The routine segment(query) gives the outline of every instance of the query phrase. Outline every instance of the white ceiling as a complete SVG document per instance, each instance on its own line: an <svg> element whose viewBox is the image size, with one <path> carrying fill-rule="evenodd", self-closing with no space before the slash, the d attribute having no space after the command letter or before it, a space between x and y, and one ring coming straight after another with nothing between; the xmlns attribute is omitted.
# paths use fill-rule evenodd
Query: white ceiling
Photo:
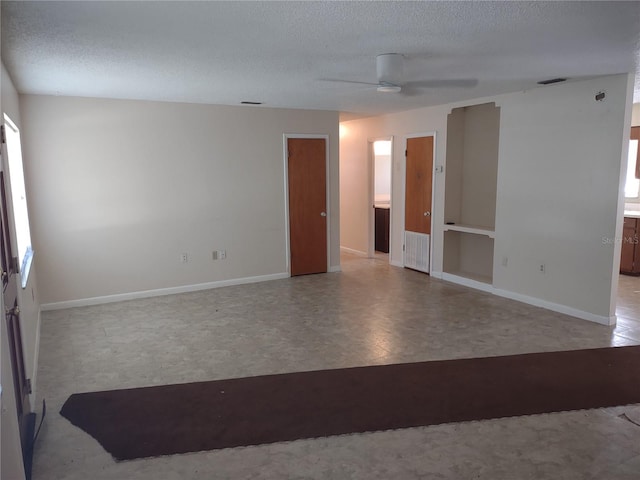
<svg viewBox="0 0 640 480"><path fill-rule="evenodd" d="M626 72L636 72L635 101L640 103L640 2L248 2L164 2L142 1L118 2L2 1L2 58L19 91L25 93L154 100L235 105L243 101L259 101L270 107L321 109L355 113L359 116L391 112L534 88L537 81L557 77L574 79ZM405 80L477 79L475 88L440 87L421 90L419 94L376 93L375 87L321 80L332 79L376 82L375 55L383 53L400 53L406 56Z"/></svg>

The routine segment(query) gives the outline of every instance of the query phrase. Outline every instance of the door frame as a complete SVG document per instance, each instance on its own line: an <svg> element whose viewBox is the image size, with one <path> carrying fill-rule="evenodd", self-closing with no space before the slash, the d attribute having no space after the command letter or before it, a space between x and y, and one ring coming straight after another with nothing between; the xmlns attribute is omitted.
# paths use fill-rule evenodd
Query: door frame
<svg viewBox="0 0 640 480"><path fill-rule="evenodd" d="M437 135L437 131L428 131L430 132L408 134L404 136L404 148L406 152L407 148L407 140L411 138L429 137L433 137L432 185L431 211L432 213L430 218L431 226L431 231L429 241L429 274L431 273L433 261L434 228L436 188L436 169ZM405 267L405 254L404 245L405 223L405 218L404 214L406 209L406 154L404 154L402 162L402 190L401 194L403 199L402 205L403 209L402 215L400 220L401 226L401 231L403 246L401 263L401 267Z"/></svg>
<svg viewBox="0 0 640 480"><path fill-rule="evenodd" d="M6 255L7 281L6 287L1 281L1 292L2 320L6 326L8 354L11 374L11 379L6 382L13 382L13 389L17 419L17 425L21 448L23 463L25 470L31 464L33 433L33 423L35 419L31 404L33 395L31 384L32 378L29 371L26 355L25 340L23 333L23 320L19 309L22 303L22 292L25 288L22 284L22 266L17 263L16 251L17 247L17 235L15 225L15 214L12 199L12 187L10 178L9 159L9 148L5 137L0 145L0 201L2 230L0 235L6 234L3 244L5 250L1 254ZM6 135L7 127L20 134L20 129L4 112L1 121L2 135ZM6 295L10 295L14 305L6 302Z"/></svg>
<svg viewBox="0 0 640 480"><path fill-rule="evenodd" d="M390 168L390 221L389 244L389 253L392 252L393 241L392 237L393 213L393 204L394 156L394 135L379 137L372 137L367 139L368 143L367 147L369 163L369 184L368 201L370 208L368 219L369 228L368 229L368 247L367 254L369 258L375 257L375 211L374 207L375 201L375 160L374 143L377 141L391 141ZM389 255L389 263L391 263L391 253Z"/></svg>
<svg viewBox="0 0 640 480"><path fill-rule="evenodd" d="M330 240L331 236L331 222L330 185L330 155L329 134L292 134L284 133L283 138L284 191L285 233L285 251L286 271L291 277L291 260L290 237L289 200L288 175L288 139L325 139L325 157L326 179L325 191L327 220L326 224L327 246L327 256L326 260L327 266L327 272L330 272L331 244Z"/></svg>

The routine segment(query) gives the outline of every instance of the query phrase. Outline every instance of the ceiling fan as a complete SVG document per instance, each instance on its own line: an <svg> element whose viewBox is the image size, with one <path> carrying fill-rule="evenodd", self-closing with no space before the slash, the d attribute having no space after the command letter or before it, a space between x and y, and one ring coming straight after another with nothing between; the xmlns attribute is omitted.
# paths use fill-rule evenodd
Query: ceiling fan
<svg viewBox="0 0 640 480"><path fill-rule="evenodd" d="M416 89L423 88L452 87L473 87L479 82L475 79L454 79L434 80L412 81L405 81L404 76L404 70L405 56L397 53L389 53L376 55L376 63L377 83L335 79L322 79L328 81L359 84L375 86L377 92L388 93L397 93L401 92L407 94L415 93Z"/></svg>

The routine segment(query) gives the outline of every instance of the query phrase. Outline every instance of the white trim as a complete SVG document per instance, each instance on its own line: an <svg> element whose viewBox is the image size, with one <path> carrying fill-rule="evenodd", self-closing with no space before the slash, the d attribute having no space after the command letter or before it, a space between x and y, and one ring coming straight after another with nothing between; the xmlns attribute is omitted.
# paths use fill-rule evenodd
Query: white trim
<svg viewBox="0 0 640 480"><path fill-rule="evenodd" d="M352 254L365 257L369 257L368 253L359 250L348 248L349 247L340 246L340 250L343 252Z"/></svg>
<svg viewBox="0 0 640 480"><path fill-rule="evenodd" d="M525 303L531 305L543 308L575 317L600 324L610 326L616 325L616 315L606 316L597 315L560 304L513 292L501 289L494 288L492 292L496 295Z"/></svg>
<svg viewBox="0 0 640 480"><path fill-rule="evenodd" d="M281 273L217 281L198 284L127 293L81 299L43 304L41 306L42 311L56 310L70 308L97 305L124 301L128 300L139 299L205 290L219 288L229 286L239 285L290 278L290 274L286 272Z"/></svg>
<svg viewBox="0 0 640 480"><path fill-rule="evenodd" d="M331 192L330 183L330 147L328 134L290 134L284 133L283 138L284 168L285 216L286 252L286 268L290 277L291 271L290 259L291 257L290 246L289 211L288 171L288 144L287 140L290 138L311 139L325 139L325 153L326 183L325 188L326 202L326 233L327 237L326 241L327 249L327 272L332 270L331 261L331 209L330 196Z"/></svg>
<svg viewBox="0 0 640 480"><path fill-rule="evenodd" d="M426 273L430 273L433 256L433 243L434 222L435 190L436 186L435 182L437 150L436 145L437 140L436 131L429 131L431 132L406 134L404 137L405 153L403 156L404 178L402 185L402 197L404 200L404 209L406 213L406 152L408 148L407 141L410 138L433 137L432 168L432 195L431 214L430 219L431 223L430 234L430 240L429 265ZM401 219L403 243L404 242L405 228L405 217ZM403 247L402 256L402 266L405 267L405 251Z"/></svg>
<svg viewBox="0 0 640 480"><path fill-rule="evenodd" d="M399 267L400 268L404 268L404 266L402 262L399 262L394 260L390 260L390 264L393 266Z"/></svg>
<svg viewBox="0 0 640 480"><path fill-rule="evenodd" d="M337 266L333 266L329 267L328 272L329 273L334 273L341 272L341 266L339 265Z"/></svg>

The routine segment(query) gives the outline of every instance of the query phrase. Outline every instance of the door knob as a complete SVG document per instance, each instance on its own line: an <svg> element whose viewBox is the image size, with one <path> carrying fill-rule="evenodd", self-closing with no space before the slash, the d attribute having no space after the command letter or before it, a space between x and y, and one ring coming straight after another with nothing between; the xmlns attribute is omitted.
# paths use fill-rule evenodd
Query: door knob
<svg viewBox="0 0 640 480"><path fill-rule="evenodd" d="M319 214L323 217L326 217L327 216L326 212L321 212L321 214Z"/></svg>
<svg viewBox="0 0 640 480"><path fill-rule="evenodd" d="M424 216L428 216L427 217L431 215L430 212L431 211L426 211L425 213L424 211Z"/></svg>

